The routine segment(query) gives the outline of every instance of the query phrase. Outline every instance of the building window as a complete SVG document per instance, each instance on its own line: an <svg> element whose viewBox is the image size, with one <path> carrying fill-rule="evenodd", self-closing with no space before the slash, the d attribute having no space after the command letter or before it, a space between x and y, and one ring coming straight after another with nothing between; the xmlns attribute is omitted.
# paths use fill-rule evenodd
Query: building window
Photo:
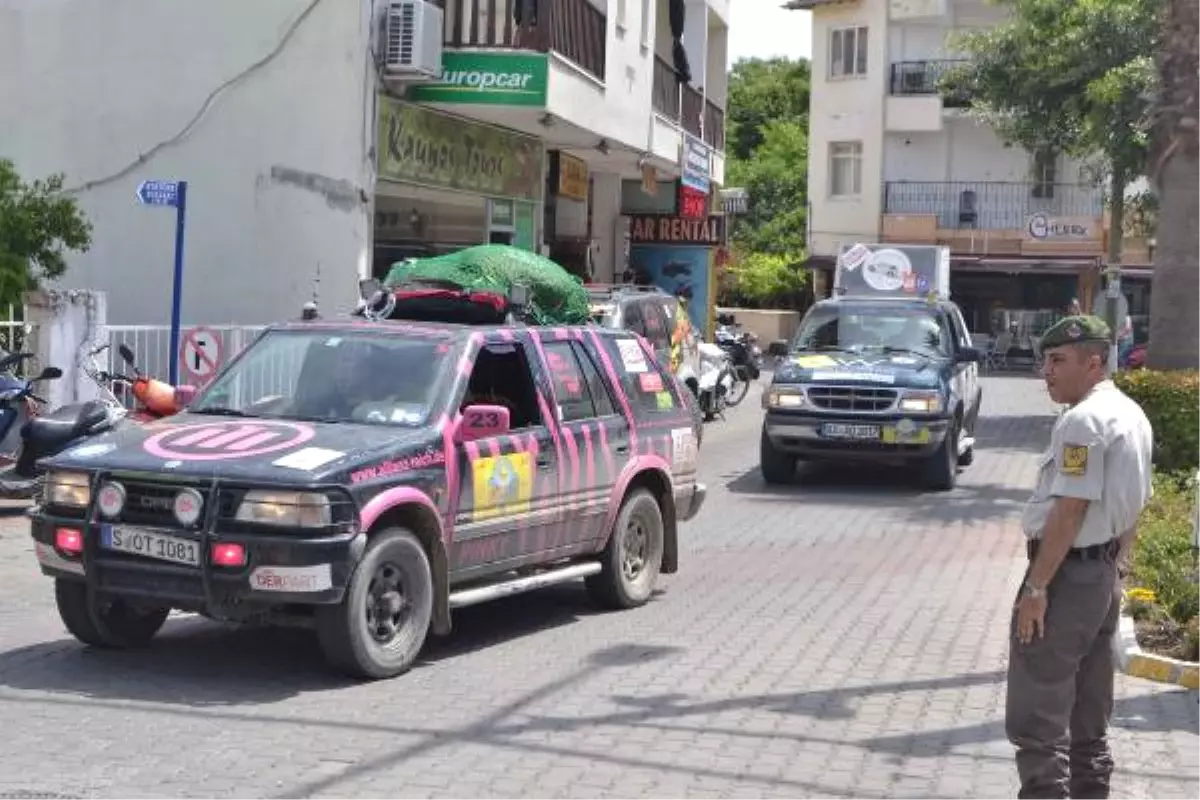
<svg viewBox="0 0 1200 800"><path fill-rule="evenodd" d="M830 196L835 197L856 197L862 194L862 142L835 142L830 144Z"/></svg>
<svg viewBox="0 0 1200 800"><path fill-rule="evenodd" d="M1034 153L1032 166L1033 178L1032 196L1036 198L1050 199L1054 198L1055 185L1057 181L1057 154L1048 150L1042 150Z"/></svg>
<svg viewBox="0 0 1200 800"><path fill-rule="evenodd" d="M851 28L833 29L830 35L830 55L829 76L833 78L863 76L867 74L867 55L868 29L864 26Z"/></svg>

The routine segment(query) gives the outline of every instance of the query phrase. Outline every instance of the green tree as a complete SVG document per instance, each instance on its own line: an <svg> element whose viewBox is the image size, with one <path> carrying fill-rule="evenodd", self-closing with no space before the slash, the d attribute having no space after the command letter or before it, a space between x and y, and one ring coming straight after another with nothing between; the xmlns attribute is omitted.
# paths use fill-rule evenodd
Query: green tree
<svg viewBox="0 0 1200 800"><path fill-rule="evenodd" d="M55 175L28 183L22 182L12 161L0 159L0 304L20 304L25 292L37 287L41 281L60 277L66 270L64 250L85 251L90 247L91 226L73 200L60 194L63 184L63 175Z"/></svg>
<svg viewBox="0 0 1200 800"><path fill-rule="evenodd" d="M761 140L749 159L732 161L727 168L729 185L746 188L749 198L747 212L735 219L732 236L736 243L751 251L793 255L797 261L805 246L807 190L808 143L806 122L783 120L767 123L761 131Z"/></svg>
<svg viewBox="0 0 1200 800"><path fill-rule="evenodd" d="M955 44L969 56L968 64L947 76L945 90L968 93L975 112L1005 139L1031 152L1052 151L1098 162L1108 178L1111 215L1108 261L1112 266L1120 263L1124 224L1125 191L1130 182L1144 171L1149 136L1151 88L1154 81L1153 58L1158 36L1157 11L1162 0L994 0L1011 11L1009 20L993 28L972 32L956 38Z"/></svg>
<svg viewBox="0 0 1200 800"><path fill-rule="evenodd" d="M781 254L749 251L741 248L734 248L730 266L726 269L722 283L720 302L724 305L733 305L747 307L791 307L796 305L807 282L807 273L799 271L794 258Z"/></svg>
<svg viewBox="0 0 1200 800"><path fill-rule="evenodd" d="M803 59L774 58L770 59L741 59L734 64L729 75L727 134L727 157L734 161L746 161L763 141L765 129L769 123L780 121L801 121L807 131L810 95L810 63Z"/></svg>

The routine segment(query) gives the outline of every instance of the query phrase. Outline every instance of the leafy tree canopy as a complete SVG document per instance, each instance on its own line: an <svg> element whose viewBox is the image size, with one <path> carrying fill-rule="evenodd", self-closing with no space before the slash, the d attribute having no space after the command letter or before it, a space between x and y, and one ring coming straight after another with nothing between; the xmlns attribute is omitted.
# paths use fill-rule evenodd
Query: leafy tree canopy
<svg viewBox="0 0 1200 800"><path fill-rule="evenodd" d="M21 304L24 292L37 287L42 280L59 278L66 270L64 250L86 251L90 246L91 226L73 200L60 194L63 184L63 175L55 175L28 183L22 182L12 161L0 159L0 304Z"/></svg>

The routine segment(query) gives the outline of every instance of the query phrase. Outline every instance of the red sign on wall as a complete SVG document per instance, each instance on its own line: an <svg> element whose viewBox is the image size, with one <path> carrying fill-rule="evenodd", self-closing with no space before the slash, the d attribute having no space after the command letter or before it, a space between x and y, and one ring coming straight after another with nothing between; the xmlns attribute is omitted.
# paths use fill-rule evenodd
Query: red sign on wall
<svg viewBox="0 0 1200 800"><path fill-rule="evenodd" d="M679 216L691 219L702 219L708 217L708 195L680 183L678 199Z"/></svg>

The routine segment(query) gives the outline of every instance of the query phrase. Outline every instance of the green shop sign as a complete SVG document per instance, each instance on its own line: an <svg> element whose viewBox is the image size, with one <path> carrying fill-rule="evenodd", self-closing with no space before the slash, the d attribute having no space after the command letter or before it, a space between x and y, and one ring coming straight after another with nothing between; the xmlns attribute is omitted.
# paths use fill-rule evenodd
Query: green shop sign
<svg viewBox="0 0 1200 800"><path fill-rule="evenodd" d="M438 82L410 87L408 97L414 101L448 103L535 107L544 107L546 103L548 79L548 57L543 54L443 51L442 70Z"/></svg>
<svg viewBox="0 0 1200 800"><path fill-rule="evenodd" d="M447 188L492 196L538 201L542 194L543 146L539 140L522 134L477 124L381 96L378 102L378 175L383 179Z"/></svg>

